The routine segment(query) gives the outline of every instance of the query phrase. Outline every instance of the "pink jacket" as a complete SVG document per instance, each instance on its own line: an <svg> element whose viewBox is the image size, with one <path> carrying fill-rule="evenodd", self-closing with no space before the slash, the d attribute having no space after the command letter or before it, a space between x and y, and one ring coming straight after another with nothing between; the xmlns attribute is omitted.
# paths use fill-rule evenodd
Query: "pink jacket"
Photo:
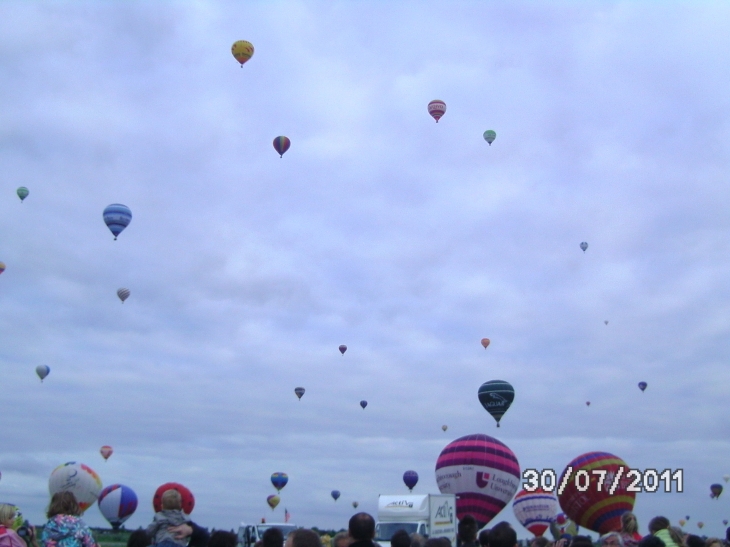
<svg viewBox="0 0 730 547"><path fill-rule="evenodd" d="M25 541L13 530L4 526L0 525L0 547L27 547Z"/></svg>

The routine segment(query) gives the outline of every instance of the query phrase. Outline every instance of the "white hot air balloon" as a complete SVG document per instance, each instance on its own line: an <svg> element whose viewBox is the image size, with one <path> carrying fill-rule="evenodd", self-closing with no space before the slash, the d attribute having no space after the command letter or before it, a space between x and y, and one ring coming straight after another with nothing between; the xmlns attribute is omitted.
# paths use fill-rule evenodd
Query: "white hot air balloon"
<svg viewBox="0 0 730 547"><path fill-rule="evenodd" d="M74 462L68 462L57 467L51 474L49 481L49 491L52 497L56 492L68 491L72 492L76 498L82 512L95 503L102 489L102 483L97 473L85 464Z"/></svg>

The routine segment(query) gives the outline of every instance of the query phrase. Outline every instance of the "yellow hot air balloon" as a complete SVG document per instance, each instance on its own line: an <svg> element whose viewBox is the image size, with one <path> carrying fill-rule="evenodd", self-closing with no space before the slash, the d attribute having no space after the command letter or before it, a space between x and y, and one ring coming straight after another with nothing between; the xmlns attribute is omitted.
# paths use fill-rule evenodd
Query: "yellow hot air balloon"
<svg viewBox="0 0 730 547"><path fill-rule="evenodd" d="M232 46L231 50L234 57L241 65L241 67L251 58L254 52L254 47L249 41L240 40L235 42Z"/></svg>

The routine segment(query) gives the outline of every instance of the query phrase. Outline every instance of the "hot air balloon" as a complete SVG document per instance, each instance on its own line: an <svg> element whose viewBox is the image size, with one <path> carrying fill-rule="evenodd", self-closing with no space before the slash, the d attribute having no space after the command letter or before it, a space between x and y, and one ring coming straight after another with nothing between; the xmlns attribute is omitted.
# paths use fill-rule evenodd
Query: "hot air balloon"
<svg viewBox="0 0 730 547"><path fill-rule="evenodd" d="M500 380L492 380L481 385L478 391L478 398L483 407L490 413L497 423L498 428L500 425L500 421L505 412L508 410L514 399L515 394L514 389L508 382Z"/></svg>
<svg viewBox="0 0 730 547"><path fill-rule="evenodd" d="M305 392L305 388L301 387L298 387L294 389L295 394L298 398L300 401Z"/></svg>
<svg viewBox="0 0 730 547"><path fill-rule="evenodd" d="M588 243L584 241L580 243L580 248L585 252L588 247Z"/></svg>
<svg viewBox="0 0 730 547"><path fill-rule="evenodd" d="M488 130L484 132L483 136L490 146L491 146L492 141L493 143L496 138L496 132L492 130Z"/></svg>
<svg viewBox="0 0 730 547"><path fill-rule="evenodd" d="M331 493L332 498L336 501L338 500L341 494L340 495L340 491L336 490L332 490Z"/></svg>
<svg viewBox="0 0 730 547"><path fill-rule="evenodd" d="M234 42L231 48L232 53L235 59L240 63L241 67L251 58L254 52L254 47L250 42L243 40L238 41Z"/></svg>
<svg viewBox="0 0 730 547"><path fill-rule="evenodd" d="M353 508L357 508L359 505L360 504L356 501L353 501L352 504Z"/></svg>
<svg viewBox="0 0 730 547"><path fill-rule="evenodd" d="M102 483L97 473L83 463L69 462L56 467L51 474L49 480L49 491L52 497L56 492L69 491L74 494L81 510L83 512L96 501L102 489Z"/></svg>
<svg viewBox="0 0 730 547"><path fill-rule="evenodd" d="M4 262L0 262L0 274L4 272L6 268L6 266Z"/></svg>
<svg viewBox="0 0 730 547"><path fill-rule="evenodd" d="M590 404L590 401L586 401L586 406L590 406L591 402Z"/></svg>
<svg viewBox="0 0 730 547"><path fill-rule="evenodd" d="M280 472L276 472L271 475L271 481L273 485L277 490L279 492L285 487L288 482L288 474Z"/></svg>
<svg viewBox="0 0 730 547"><path fill-rule="evenodd" d="M537 537L542 536L556 517L559 509L558 498L552 493L539 488L532 492L522 489L515 497L512 505L515 516L520 523L530 532Z"/></svg>
<svg viewBox="0 0 730 547"><path fill-rule="evenodd" d="M111 456L113 452L113 448L109 445L105 445L100 448L100 453L105 460L106 461Z"/></svg>
<svg viewBox="0 0 730 547"><path fill-rule="evenodd" d="M428 112L436 121L438 124L439 119L443 116L446 110L446 105L443 101L439 100L432 100L428 105Z"/></svg>
<svg viewBox="0 0 730 547"><path fill-rule="evenodd" d="M624 476L630 468L623 460L609 453L603 452L590 452L577 457L568 464L557 484L566 486L558 496L561 507L568 517L579 525L602 534L621 529L621 516L624 512L632 511L635 500L635 492L627 491L632 481ZM586 480L597 476L596 470L606 470L602 485L598 486L598 479ZM614 486L614 478L620 468L623 476ZM569 478L564 476L570 470Z"/></svg>
<svg viewBox="0 0 730 547"><path fill-rule="evenodd" d="M267 502L273 511L280 502L280 497L277 495L269 495L266 499Z"/></svg>
<svg viewBox="0 0 730 547"><path fill-rule="evenodd" d="M688 514L685 518L686 520L690 520L690 516Z"/></svg>
<svg viewBox="0 0 730 547"><path fill-rule="evenodd" d="M130 290L126 288L121 288L117 290L117 294L122 303L131 295Z"/></svg>
<svg viewBox="0 0 730 547"><path fill-rule="evenodd" d="M111 204L104 209L103 214L103 219L105 223L114 236L115 241L118 235L128 226L132 218L131 210L127 206L120 204Z"/></svg>
<svg viewBox="0 0 730 547"><path fill-rule="evenodd" d="M41 382L43 381L45 377L47 377L50 372L50 368L46 365L40 365L35 368L37 374L41 380Z"/></svg>
<svg viewBox="0 0 730 547"><path fill-rule="evenodd" d="M481 344L484 348L486 350L490 343L490 339L486 338L482 338L484 339L481 339Z"/></svg>
<svg viewBox="0 0 730 547"><path fill-rule="evenodd" d="M29 190L25 187L21 186L16 191L16 192L22 203L24 200L29 194Z"/></svg>
<svg viewBox="0 0 730 547"><path fill-rule="evenodd" d="M698 522L697 525L699 529L702 529L704 525L704 523L702 522Z"/></svg>
<svg viewBox="0 0 730 547"><path fill-rule="evenodd" d="M730 475L726 475L728 474L724 475L723 474L723 478L725 482L726 482L730 481Z"/></svg>
<svg viewBox="0 0 730 547"><path fill-rule="evenodd" d="M362 409L365 409L368 404L369 403L365 400L361 400L360 403L360 407L361 405Z"/></svg>
<svg viewBox="0 0 730 547"><path fill-rule="evenodd" d="M347 346L343 344L339 346L339 350L344 356L344 354L347 350Z"/></svg>
<svg viewBox="0 0 730 547"><path fill-rule="evenodd" d="M447 425L442 425L442 431L445 431L443 432L447 431L448 427Z"/></svg>
<svg viewBox="0 0 730 547"><path fill-rule="evenodd" d="M604 321L605 325L608 325L609 321L607 320Z"/></svg>
<svg viewBox="0 0 730 547"><path fill-rule="evenodd" d="M119 484L114 484L103 489L99 495L98 500L98 504L100 511L104 517L112 526L114 530L118 530L121 525L135 512L138 504L138 499L134 491L129 487Z"/></svg>
<svg viewBox="0 0 730 547"><path fill-rule="evenodd" d="M721 484L715 483L710 486L711 494L710 498L714 498L719 499L720 495L721 494L723 490L723 486Z"/></svg>
<svg viewBox="0 0 730 547"><path fill-rule="evenodd" d="M678 521L681 527L682 525L682 527L686 524L686 520L684 519L679 519L679 521Z"/></svg>
<svg viewBox="0 0 730 547"><path fill-rule="evenodd" d="M435 468L436 480L441 493L455 494L457 498L456 505L458 520L470 513L477 521L480 528L486 525L512 498L517 491L521 480L519 463L513 452L506 445L494 438L481 434L473 434L456 439L445 447L438 457Z"/></svg>
<svg viewBox="0 0 730 547"><path fill-rule="evenodd" d="M403 477L403 481L412 493L412 490L416 485L418 481L419 477L416 471L409 470L404 473Z"/></svg>
<svg viewBox="0 0 730 547"><path fill-rule="evenodd" d="M280 158L282 158L284 153L289 149L291 143L290 139L284 136L278 136L273 141L273 145L276 151L280 154Z"/></svg>
<svg viewBox="0 0 730 547"><path fill-rule="evenodd" d="M723 522L723 525L726 525L726 527L729 521L726 519L725 519L721 522Z"/></svg>
<svg viewBox="0 0 730 547"><path fill-rule="evenodd" d="M646 382L643 381L638 383L638 387L640 388L642 392L644 392L648 385Z"/></svg>
<svg viewBox="0 0 730 547"><path fill-rule="evenodd" d="M153 508L156 513L162 510L162 496L166 490L175 490L181 495L182 501L182 511L188 515L193 511L195 504L195 499L191 491L181 483L169 482L159 486L156 490L153 499Z"/></svg>

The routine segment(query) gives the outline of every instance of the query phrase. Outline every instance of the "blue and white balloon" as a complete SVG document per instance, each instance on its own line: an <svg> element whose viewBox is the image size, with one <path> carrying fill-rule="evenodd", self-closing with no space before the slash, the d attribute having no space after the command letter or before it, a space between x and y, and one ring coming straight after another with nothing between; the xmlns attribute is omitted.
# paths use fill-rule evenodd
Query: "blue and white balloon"
<svg viewBox="0 0 730 547"><path fill-rule="evenodd" d="M105 223L115 237L113 238L116 240L118 235L128 226L132 218L131 210L127 206L120 204L111 204L104 209L103 214L103 219Z"/></svg>
<svg viewBox="0 0 730 547"><path fill-rule="evenodd" d="M134 491L129 487L119 484L114 484L103 489L99 495L98 502L99 509L104 517L116 531L136 510L138 503L138 498Z"/></svg>

